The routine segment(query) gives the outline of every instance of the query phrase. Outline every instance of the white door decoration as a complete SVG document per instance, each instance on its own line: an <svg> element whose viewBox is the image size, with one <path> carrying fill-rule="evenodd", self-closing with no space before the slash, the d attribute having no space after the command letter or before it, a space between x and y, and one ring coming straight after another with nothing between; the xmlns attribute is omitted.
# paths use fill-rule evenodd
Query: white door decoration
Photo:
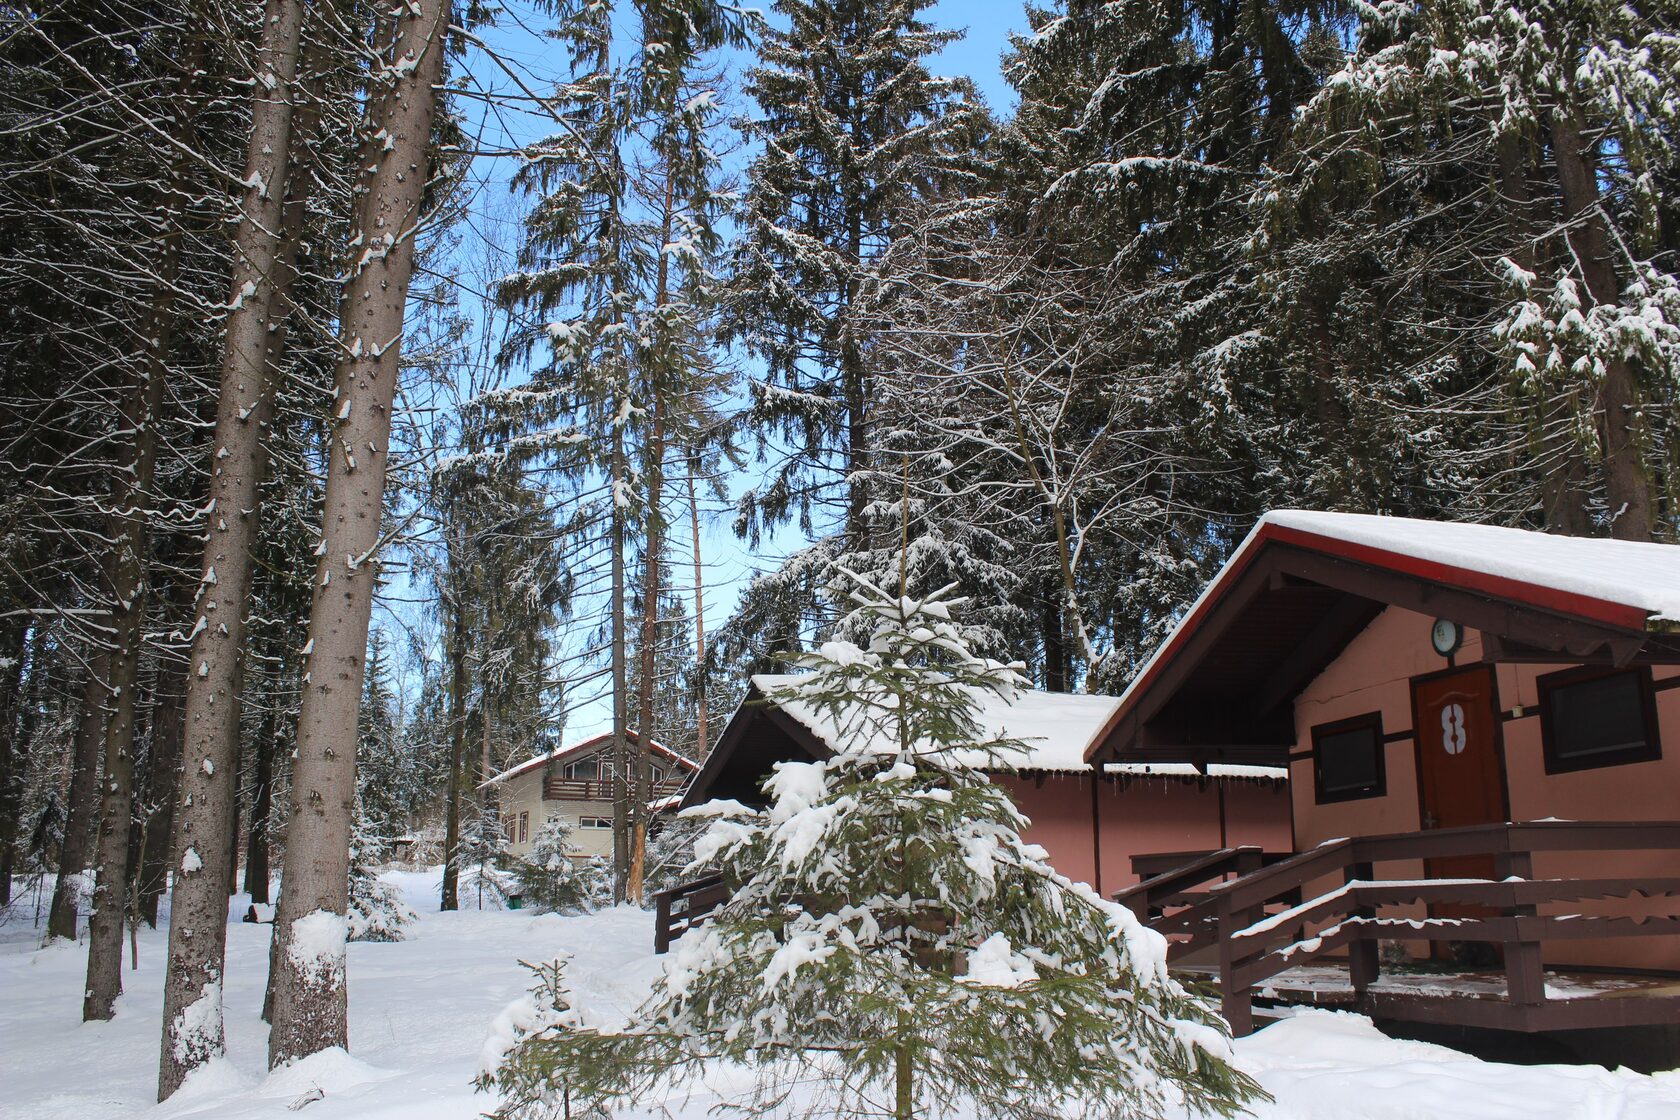
<svg viewBox="0 0 1680 1120"><path fill-rule="evenodd" d="M1460 704L1453 702L1444 706L1441 711L1442 737L1442 746L1449 755L1456 755L1462 753L1466 745L1466 735L1464 723L1464 711Z"/></svg>

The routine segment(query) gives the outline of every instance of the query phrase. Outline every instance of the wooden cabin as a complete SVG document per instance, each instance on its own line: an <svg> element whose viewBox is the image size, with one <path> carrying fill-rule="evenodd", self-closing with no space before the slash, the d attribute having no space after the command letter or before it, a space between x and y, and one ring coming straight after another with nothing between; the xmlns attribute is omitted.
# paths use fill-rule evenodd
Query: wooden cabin
<svg viewBox="0 0 1680 1120"><path fill-rule="evenodd" d="M1113 697L1023 691L1011 704L988 700L980 714L985 736L1023 740L1027 748L992 773L1031 821L1024 838L1045 848L1054 867L1071 878L1110 892L1138 882L1141 874L1182 863L1186 854L1234 846L1270 852L1290 850L1288 773L1283 767L1218 762L1204 768L1174 760L1108 762L1095 766L1085 760L1112 734L1120 703ZM747 699L735 713L682 801L687 806L724 798L763 805L761 785L776 762L821 760L836 751L835 731L809 706L765 699L794 678L770 675L753 677ZM662 895L656 943L662 950L704 907L688 903L698 891L708 907L722 897L708 879Z"/></svg>
<svg viewBox="0 0 1680 1120"><path fill-rule="evenodd" d="M573 831L574 858L612 857L613 777L613 735L604 733L538 756L491 777L478 788L496 787L505 848L517 857L528 854L538 831L547 819L560 816ZM650 740L653 804L675 797L698 769L697 763ZM627 733L633 745L637 738L633 731Z"/></svg>
<svg viewBox="0 0 1680 1120"><path fill-rule="evenodd" d="M1174 960L1217 959L1228 1018L1246 1030L1254 996L1284 993L1397 1018L1525 1030L1680 1022L1680 608L1680 547L1364 515L1276 510L1258 524L1119 700L1114 729L1087 756L1094 763L1165 759L1289 766L1295 858L1232 877L1237 854L1228 848L1120 894L1173 940ZM1441 974L1456 967L1464 981L1455 988Z"/></svg>

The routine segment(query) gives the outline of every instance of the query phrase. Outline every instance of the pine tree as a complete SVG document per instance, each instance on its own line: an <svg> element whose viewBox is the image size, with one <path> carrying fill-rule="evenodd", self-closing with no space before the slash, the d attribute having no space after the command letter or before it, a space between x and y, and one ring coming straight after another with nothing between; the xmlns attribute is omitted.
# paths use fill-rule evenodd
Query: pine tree
<svg viewBox="0 0 1680 1120"><path fill-rule="evenodd" d="M838 752L825 762L781 764L765 784L770 806L756 813L732 802L705 809L715 820L696 857L719 865L734 894L704 925L686 934L649 1002L619 1031L595 1031L564 1021L526 1031L483 1084L502 1093L501 1117L533 1117L561 1098L571 1110L635 1102L725 1059L759 1072L755 1095L729 1104L755 1116L789 1106L789 1085L816 1096L811 1106L899 1118L972 1110L986 1117L1146 1116L1181 1098L1194 1110L1235 1116L1260 1090L1230 1064L1229 1040L1218 1014L1167 975L1163 941L1142 928L1129 912L1056 874L1019 834L1024 821L1005 792L978 767L997 763L1022 744L981 736L982 707L1007 702L1023 682L1016 668L969 654L944 593L913 600L859 580L851 601L872 635L866 649L838 639L797 660L809 673L786 687L778 702L801 705L826 727Z"/></svg>
<svg viewBox="0 0 1680 1120"><path fill-rule="evenodd" d="M1675 394L1680 358L1680 289L1672 253L1663 253L1661 173L1675 166L1680 120L1669 77L1680 64L1680 40L1666 6L1422 0L1414 4L1361 8L1357 51L1301 112L1292 136L1298 154L1263 190L1263 244L1298 261L1292 280L1311 267L1394 318L1424 327L1407 371L1429 377L1429 363L1464 370L1488 407L1508 410L1528 437L1483 473L1525 482L1523 501L1491 511L1505 520L1530 520L1570 533L1601 526L1615 536L1649 540L1672 515L1672 474L1662 467L1673 441L1662 411L1648 406ZM1355 245L1369 245L1362 268L1325 267L1328 221L1344 239L1351 220Z"/></svg>
<svg viewBox="0 0 1680 1120"><path fill-rule="evenodd" d="M602 901L595 893L596 885L586 866L582 866L573 858L577 850L571 842L572 830L561 816L550 815L535 834L530 851L522 857L504 853L502 863L512 875L511 893L541 913L575 913L589 911Z"/></svg>
<svg viewBox="0 0 1680 1120"><path fill-rule="evenodd" d="M483 404L500 418L519 462L555 471L579 489L597 485L606 492L576 519L602 537L609 567L606 620L614 741L614 859L618 898L638 894L650 774L646 745L653 720L652 663L658 647L665 549L667 459L675 450L707 458L723 435L715 404L727 377L711 355L708 334L718 294L713 268L720 246L719 222L727 205L712 139L720 109L714 80L700 65L705 51L743 35L742 15L712 4L646 3L637 6L639 39L623 63L614 56L614 13L608 5L566 5L554 35L569 51L572 72L552 100L565 109L567 127L529 147L515 186L538 197L525 223L518 271L498 285L497 299L526 319L505 354L509 363L543 355L528 384ZM631 568L639 547L643 601L639 695L631 697Z"/></svg>
<svg viewBox="0 0 1680 1120"><path fill-rule="evenodd" d="M380 879L377 865L388 856L388 847L377 831L378 823L367 815L359 798L352 831L349 859L350 875L347 917L349 942L392 942L404 940L406 927L418 917L402 900L396 888Z"/></svg>
<svg viewBox="0 0 1680 1120"><path fill-rule="evenodd" d="M780 0L772 7L788 24L766 34L745 86L759 108L747 134L764 145L749 171L733 271L730 317L733 331L767 366L767 379L753 384L753 422L785 439L792 450L764 485L741 502L741 530L756 541L760 532L794 520L809 535L840 534L847 549L867 547L869 502L881 492L873 473L891 467L875 461L878 434L871 424L872 380L877 371L866 320L855 309L861 289L891 244L913 201L930 192L960 190L974 177L969 162L979 109L967 80L936 77L927 69L929 59L961 35L936 29L920 17L931 0Z"/></svg>

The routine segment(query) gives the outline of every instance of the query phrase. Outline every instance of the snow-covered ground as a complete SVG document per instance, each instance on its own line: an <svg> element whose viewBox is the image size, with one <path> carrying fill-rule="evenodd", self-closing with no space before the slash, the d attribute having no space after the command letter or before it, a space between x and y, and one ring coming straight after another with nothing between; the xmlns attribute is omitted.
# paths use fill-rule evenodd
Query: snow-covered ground
<svg viewBox="0 0 1680 1120"><path fill-rule="evenodd" d="M113 1022L84 1025L79 1017L85 953L78 945L38 951L17 925L0 929L0 1117L40 1120L99 1120L112 1116L251 1118L297 1115L287 1109L318 1089L325 1095L298 1111L311 1120L346 1118L433 1120L476 1118L495 1104L471 1087L492 1019L529 985L521 963L571 953L569 977L585 1008L606 1020L635 1006L661 967L651 952L651 914L626 908L573 919L500 911L435 913L437 871L388 874L422 918L404 943L350 946L351 1054L327 1053L271 1075L265 1069L266 1029L259 1019L269 928L235 923L230 930L227 999L230 1052L227 1060L202 1072L172 1101L154 1106L164 936L150 931L140 938L141 970L124 974L126 993ZM1237 1043L1241 1063L1278 1099L1255 1110L1258 1120L1609 1120L1669 1120L1680 1115L1680 1072L1647 1076L1586 1066L1512 1066L1484 1062L1442 1047L1386 1039L1360 1016L1307 1011ZM716 1097L693 1095L668 1102L674 1120L703 1120Z"/></svg>

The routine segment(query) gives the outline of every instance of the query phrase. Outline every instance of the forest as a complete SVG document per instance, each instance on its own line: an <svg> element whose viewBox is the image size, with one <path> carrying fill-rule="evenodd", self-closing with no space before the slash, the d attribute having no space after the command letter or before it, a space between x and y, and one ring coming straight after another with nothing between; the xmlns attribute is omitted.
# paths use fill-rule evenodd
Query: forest
<svg viewBox="0 0 1680 1120"><path fill-rule="evenodd" d="M234 891L277 908L267 993L272 1065L345 1043L345 917L371 905L365 868L410 843L444 867L437 906L454 910L496 848L502 825L490 776L597 729L613 735L612 897L638 903L646 890L651 739L700 762L756 673L776 671L848 632L853 577L918 598L954 587L967 602L957 640L1049 691L1118 693L1263 512L1282 507L1380 513L1672 543L1680 530L1680 0L1061 0L1027 7L1000 63L1011 103L990 105L970 76L942 74L941 53L964 34L920 0L777 0L764 12L720 0L28 0L0 5L0 911L36 939L86 945L85 1019L111 1018L136 930L170 914L159 1099L223 1049L224 911Z"/></svg>

